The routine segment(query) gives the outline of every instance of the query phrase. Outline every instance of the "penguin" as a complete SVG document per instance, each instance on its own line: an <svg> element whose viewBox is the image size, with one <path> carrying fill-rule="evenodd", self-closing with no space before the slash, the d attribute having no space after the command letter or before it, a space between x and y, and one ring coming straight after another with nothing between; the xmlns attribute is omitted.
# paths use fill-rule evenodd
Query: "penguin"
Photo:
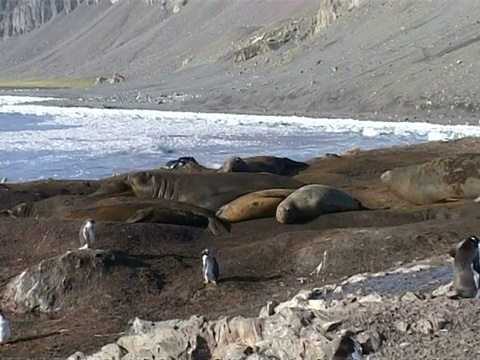
<svg viewBox="0 0 480 360"><path fill-rule="evenodd" d="M480 239L475 236L470 236L463 240L451 250L450 255L453 255L454 260L453 273L453 287L456 295L461 298L474 298L478 297L480 264L479 263L479 255Z"/></svg>
<svg viewBox="0 0 480 360"><path fill-rule="evenodd" d="M215 256L209 249L205 249L201 252L202 258L203 268L202 272L204 279L204 283L207 284L210 282L216 285L218 280L219 274L219 266Z"/></svg>
<svg viewBox="0 0 480 360"><path fill-rule="evenodd" d="M11 321L4 315L2 310L0 308L0 344L4 344L4 343L8 342L11 337Z"/></svg>
<svg viewBox="0 0 480 360"><path fill-rule="evenodd" d="M89 218L85 220L85 221L82 225L79 232L79 240L80 246L79 250L87 249L91 246L92 246L95 241L95 222L93 219Z"/></svg>

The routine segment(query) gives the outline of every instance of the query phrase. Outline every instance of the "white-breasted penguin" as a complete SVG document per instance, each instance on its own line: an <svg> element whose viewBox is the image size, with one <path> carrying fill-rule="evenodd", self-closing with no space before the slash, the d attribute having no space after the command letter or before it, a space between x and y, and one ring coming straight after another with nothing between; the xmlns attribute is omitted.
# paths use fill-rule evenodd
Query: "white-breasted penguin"
<svg viewBox="0 0 480 360"><path fill-rule="evenodd" d="M92 246L95 241L95 222L93 219L89 218L85 220L85 221L82 225L79 232L79 240L80 246L79 250L87 249L88 248Z"/></svg>
<svg viewBox="0 0 480 360"><path fill-rule="evenodd" d="M204 283L207 284L210 282L216 285L218 280L219 274L219 266L215 256L209 249L205 249L201 252L203 267L202 272L204 279Z"/></svg>
<svg viewBox="0 0 480 360"><path fill-rule="evenodd" d="M4 344L4 343L8 342L11 337L11 321L4 315L2 310L0 308L0 344Z"/></svg>

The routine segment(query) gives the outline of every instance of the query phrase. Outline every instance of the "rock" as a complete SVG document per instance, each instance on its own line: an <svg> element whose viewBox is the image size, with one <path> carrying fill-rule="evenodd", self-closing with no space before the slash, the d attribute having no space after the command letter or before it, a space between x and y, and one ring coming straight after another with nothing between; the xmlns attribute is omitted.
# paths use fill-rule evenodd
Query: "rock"
<svg viewBox="0 0 480 360"><path fill-rule="evenodd" d="M379 350L383 342L383 336L376 331L366 331L361 333L356 336L356 340L358 341L362 348L362 352L365 354L369 354L375 352Z"/></svg>
<svg viewBox="0 0 480 360"><path fill-rule="evenodd" d="M414 301L421 300L419 296L412 292L407 292L399 298L401 301L405 301L409 302Z"/></svg>
<svg viewBox="0 0 480 360"><path fill-rule="evenodd" d="M110 360L120 360L126 353L125 349L121 348L118 344L112 344L114 343L103 346L101 350L102 355L102 359L108 358Z"/></svg>
<svg viewBox="0 0 480 360"><path fill-rule="evenodd" d="M24 313L36 310L46 313L62 310L73 306L77 298L76 293L93 282L105 276L108 270L114 266L127 264L129 259L124 253L119 252L96 250L81 250L83 251L68 252L62 255L41 261L38 265L28 268L9 282L3 295L4 306L16 312Z"/></svg>
<svg viewBox="0 0 480 360"><path fill-rule="evenodd" d="M78 351L76 352L67 358L67 360L86 360L86 356L82 352Z"/></svg>
<svg viewBox="0 0 480 360"><path fill-rule="evenodd" d="M143 349L141 349L141 350L134 352L126 354L122 359L123 360L155 360L156 358L150 351ZM171 359L169 358L159 358L162 359ZM100 360L104 360L106 359L102 359ZM184 358L182 359L187 359L185 358Z"/></svg>
<svg viewBox="0 0 480 360"><path fill-rule="evenodd" d="M84 2L89 5L98 3L98 0L58 0L54 1L46 0L31 1L15 0L7 0L5 1L0 1L0 38L6 38L11 37L29 32L53 19L56 16L64 12L68 14L78 7L77 6Z"/></svg>
<svg viewBox="0 0 480 360"><path fill-rule="evenodd" d="M333 360L360 359L362 354L361 350L361 346L357 343L353 337L353 333L347 331L333 339L331 343L332 353L331 359Z"/></svg>
<svg viewBox="0 0 480 360"><path fill-rule="evenodd" d="M363 304L364 303L368 303L373 302L378 303L382 302L382 296L376 293L373 293L366 296L362 297L358 299L358 302Z"/></svg>
<svg viewBox="0 0 480 360"><path fill-rule="evenodd" d="M254 350L249 346L243 346L235 344L231 344L225 348L224 355L223 353L222 359L237 360L246 360L248 356L252 354Z"/></svg>
<svg viewBox="0 0 480 360"><path fill-rule="evenodd" d="M408 331L409 326L410 325L403 321L398 321L397 323L396 321L395 327L399 332L403 332L404 333Z"/></svg>
<svg viewBox="0 0 480 360"><path fill-rule="evenodd" d="M259 317L267 317L273 315L275 312L275 307L279 306L278 305L278 301L274 300L273 301L269 301L266 306L262 308L260 312Z"/></svg>
<svg viewBox="0 0 480 360"><path fill-rule="evenodd" d="M448 296L451 291L452 293L453 287L453 282L451 282L449 283L441 286L436 289L432 292L432 296L433 298L443 296Z"/></svg>
<svg viewBox="0 0 480 360"><path fill-rule="evenodd" d="M412 325L412 329L417 332L424 333L422 334L428 335L434 332L434 329L432 324L429 320L425 319L421 319Z"/></svg>
<svg viewBox="0 0 480 360"><path fill-rule="evenodd" d="M342 323L342 321L338 320L340 321L336 321L324 322L326 323L322 324L322 328L325 332L329 332L334 331L339 328L339 327Z"/></svg>

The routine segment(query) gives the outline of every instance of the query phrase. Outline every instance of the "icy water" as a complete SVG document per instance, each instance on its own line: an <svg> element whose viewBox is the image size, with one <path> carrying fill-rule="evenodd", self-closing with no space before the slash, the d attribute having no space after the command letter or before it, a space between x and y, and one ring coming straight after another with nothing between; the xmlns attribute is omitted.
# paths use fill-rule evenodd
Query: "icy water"
<svg viewBox="0 0 480 360"><path fill-rule="evenodd" d="M169 160L184 156L194 156L198 162L207 166L217 167L230 155L248 156L259 155L286 156L296 160L303 161L329 153L337 153L353 147L368 149L416 143L432 140L448 139L480 135L480 126L445 126L426 123L399 123L364 121L349 119L315 119L311 118L172 112L159 111L52 107L35 104L40 98L14 96L0 96L0 177L7 177L9 182L51 178L76 178L93 179L127 171L159 167Z"/></svg>

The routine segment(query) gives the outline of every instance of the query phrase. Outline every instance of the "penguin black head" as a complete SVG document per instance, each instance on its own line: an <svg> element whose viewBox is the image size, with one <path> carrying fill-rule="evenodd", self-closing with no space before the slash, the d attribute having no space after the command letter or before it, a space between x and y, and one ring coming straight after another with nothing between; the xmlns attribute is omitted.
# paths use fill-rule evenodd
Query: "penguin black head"
<svg viewBox="0 0 480 360"><path fill-rule="evenodd" d="M205 249L201 252L202 257L203 256L207 256L211 255L211 251L207 248Z"/></svg>
<svg viewBox="0 0 480 360"><path fill-rule="evenodd" d="M469 237L468 240L472 242L475 246L478 246L480 242L480 239L477 237L473 235Z"/></svg>

